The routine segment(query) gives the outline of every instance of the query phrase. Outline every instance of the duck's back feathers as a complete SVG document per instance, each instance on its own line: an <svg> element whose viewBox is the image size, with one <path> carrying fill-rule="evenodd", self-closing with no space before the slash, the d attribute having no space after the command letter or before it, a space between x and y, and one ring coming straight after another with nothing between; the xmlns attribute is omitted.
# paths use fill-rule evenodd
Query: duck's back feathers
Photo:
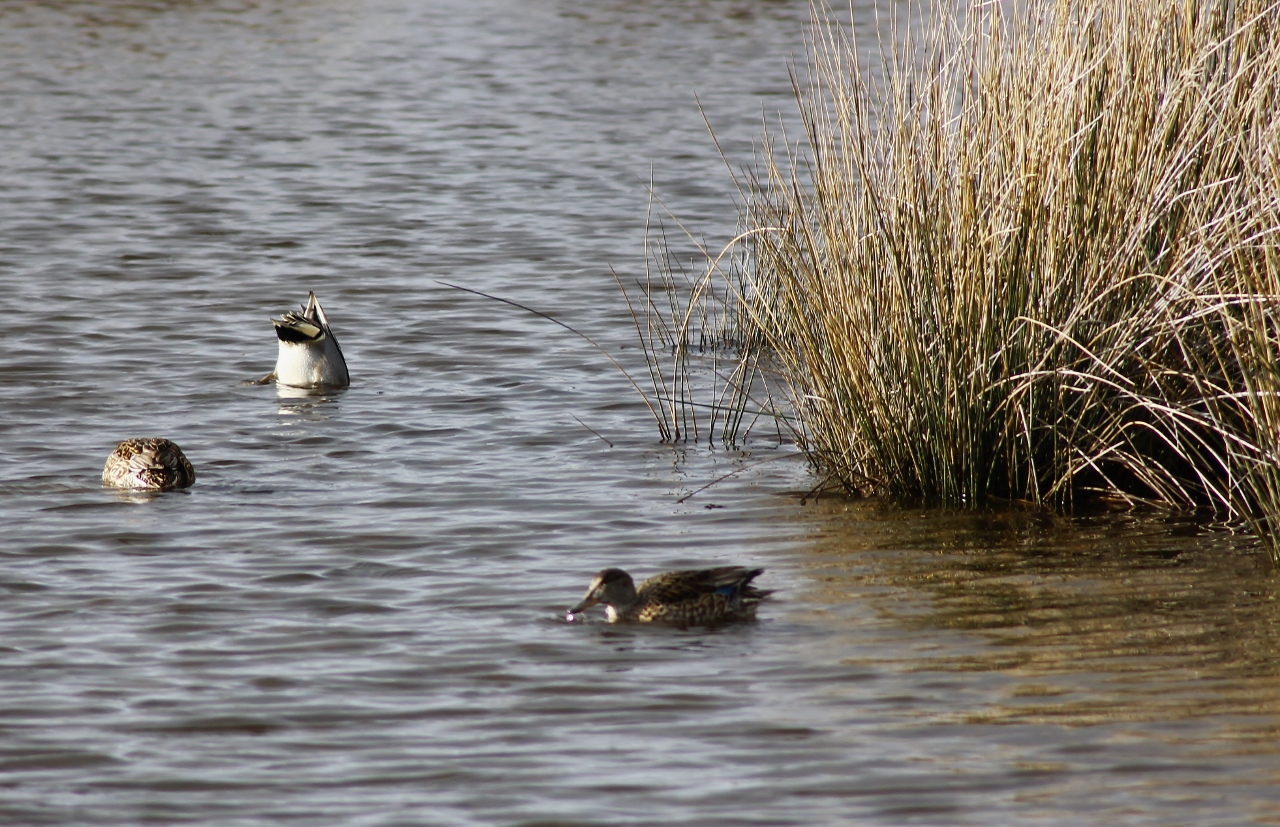
<svg viewBox="0 0 1280 827"><path fill-rule="evenodd" d="M637 590L637 601L632 610L635 620L646 622L658 621L680 625L704 625L753 618L759 602L771 592L751 586L751 581L763 572L762 568L749 569L741 566L726 566L708 569L672 571L657 575L642 582Z"/></svg>
<svg viewBox="0 0 1280 827"><path fill-rule="evenodd" d="M188 487L196 481L194 468L178 446L170 440L162 438L140 438L122 441L107 459L102 476L102 484L113 487L135 489L168 490Z"/></svg>

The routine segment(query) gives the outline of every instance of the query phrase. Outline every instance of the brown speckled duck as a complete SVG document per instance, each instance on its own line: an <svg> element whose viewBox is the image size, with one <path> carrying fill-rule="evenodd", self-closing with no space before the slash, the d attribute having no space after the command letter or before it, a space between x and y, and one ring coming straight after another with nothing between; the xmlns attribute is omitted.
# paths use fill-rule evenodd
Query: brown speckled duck
<svg viewBox="0 0 1280 827"><path fill-rule="evenodd" d="M618 568L604 569L596 575L582 600L567 611L570 618L596 604L605 604L609 622L655 622L681 626L700 626L754 619L758 603L772 592L755 588L750 582L764 571L736 565L705 569L672 571L647 578L637 588L630 574Z"/></svg>
<svg viewBox="0 0 1280 827"><path fill-rule="evenodd" d="M102 477L103 484L111 487L131 489L166 490L188 487L195 482L195 473L193 467L178 446L170 440L162 438L139 438L125 440L119 444L107 459Z"/></svg>

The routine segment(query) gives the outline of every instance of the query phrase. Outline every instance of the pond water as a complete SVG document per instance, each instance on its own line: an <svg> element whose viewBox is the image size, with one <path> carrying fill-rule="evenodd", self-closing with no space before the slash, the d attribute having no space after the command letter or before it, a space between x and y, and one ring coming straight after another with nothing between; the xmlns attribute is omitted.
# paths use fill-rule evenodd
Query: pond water
<svg viewBox="0 0 1280 827"><path fill-rule="evenodd" d="M638 396L599 352L539 317L440 285L443 280L525 303L575 325L628 365L638 364L630 318L613 281L643 278L648 185L693 232L721 244L735 224L731 176L705 129L704 112L732 164L746 163L764 118L790 112L788 61L801 53L808 6L795 0L580 0L160 0L36 3L0 0L0 284L6 316L0 332L0 824L134 824L1213 824L1280 823L1280 578L1248 540L1178 519L961 514L800 497L813 483L791 447L764 434L735 449L664 445ZM759 584L777 591L756 623L713 630L630 628L563 620L596 569L615 564L642 576L669 568L733 563L766 567ZM238 383L271 370L277 348L268 318L301 303L311 289L323 300L354 376L348 390L311 396ZM119 439L150 434L177 440L198 469L191 490L130 497L98 486L103 460Z"/></svg>

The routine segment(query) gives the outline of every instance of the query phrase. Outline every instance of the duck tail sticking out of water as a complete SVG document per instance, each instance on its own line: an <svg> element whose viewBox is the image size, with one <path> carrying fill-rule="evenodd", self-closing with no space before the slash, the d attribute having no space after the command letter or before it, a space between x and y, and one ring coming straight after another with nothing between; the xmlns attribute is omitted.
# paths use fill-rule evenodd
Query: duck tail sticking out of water
<svg viewBox="0 0 1280 827"><path fill-rule="evenodd" d="M350 380L344 357L329 325L324 311L313 292L309 292L309 300L301 312L285 312L280 319L271 319L280 344L274 377L281 384L303 388L348 386Z"/></svg>

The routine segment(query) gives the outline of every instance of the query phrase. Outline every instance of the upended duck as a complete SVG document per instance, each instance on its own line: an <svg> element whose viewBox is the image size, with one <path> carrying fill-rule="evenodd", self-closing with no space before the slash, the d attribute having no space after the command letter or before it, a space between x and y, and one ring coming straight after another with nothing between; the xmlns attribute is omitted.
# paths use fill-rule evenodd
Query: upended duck
<svg viewBox="0 0 1280 827"><path fill-rule="evenodd" d="M278 356L275 371L258 381L265 383L273 379L284 385L304 388L348 386L350 382L348 370L341 350L319 302L313 292L309 292L309 299L301 312L285 312L280 319L271 319L279 342Z"/></svg>
<svg viewBox="0 0 1280 827"><path fill-rule="evenodd" d="M103 484L111 487L162 491L188 487L195 482L195 470L178 445L165 438L138 438L125 440L118 445L107 459L102 476Z"/></svg>
<svg viewBox="0 0 1280 827"><path fill-rule="evenodd" d="M758 603L773 592L756 588L750 582L763 572L762 568L751 569L743 566L725 566L715 568L671 571L648 578L636 587L630 574L618 568L605 568L595 576L581 601L567 611L569 618L597 604L605 604L608 622L654 622L686 627L712 625L734 621L754 619Z"/></svg>

